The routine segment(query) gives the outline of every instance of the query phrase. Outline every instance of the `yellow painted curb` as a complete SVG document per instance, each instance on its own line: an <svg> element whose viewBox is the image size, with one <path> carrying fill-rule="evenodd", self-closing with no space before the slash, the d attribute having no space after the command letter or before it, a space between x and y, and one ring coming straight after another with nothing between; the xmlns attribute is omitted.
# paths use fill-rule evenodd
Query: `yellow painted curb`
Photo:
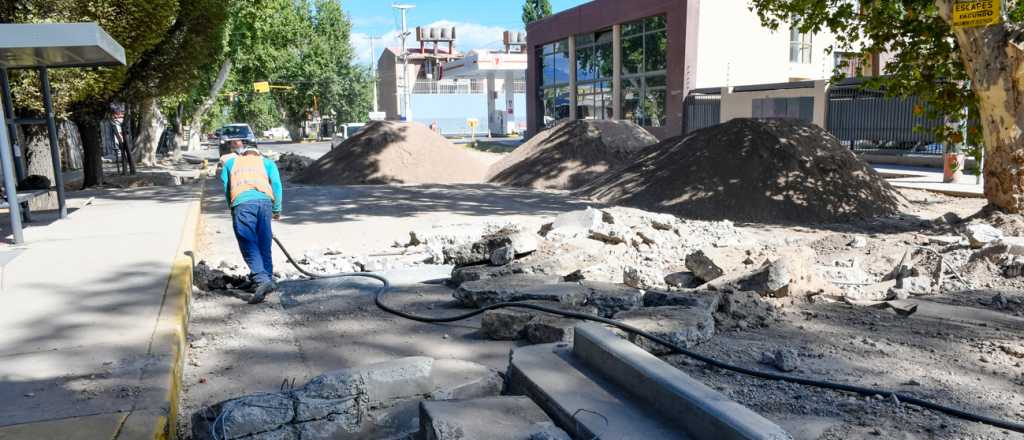
<svg viewBox="0 0 1024 440"><path fill-rule="evenodd" d="M192 291L193 257L198 237L205 186L205 182L200 180L197 200L191 203L184 223L181 240L173 261L158 319L150 343L148 351L150 355L170 354L171 366L165 373L167 382L167 394L165 400L166 414L142 413L132 414L142 418L135 424L149 420L152 427L150 439L159 440L175 440L176 430L187 337L190 304Z"/></svg>

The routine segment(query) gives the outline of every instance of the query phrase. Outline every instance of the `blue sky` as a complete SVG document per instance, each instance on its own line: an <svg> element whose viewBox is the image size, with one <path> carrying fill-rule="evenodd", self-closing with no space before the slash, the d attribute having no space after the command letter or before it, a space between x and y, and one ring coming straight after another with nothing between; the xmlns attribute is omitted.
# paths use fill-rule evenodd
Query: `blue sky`
<svg viewBox="0 0 1024 440"><path fill-rule="evenodd" d="M501 32L505 30L521 30L522 0L407 0L402 2L417 5L408 13L410 29L418 26L441 25L456 26L458 34L457 48L464 51L476 48L496 48L501 38ZM359 62L366 64L371 60L369 36L384 36L375 43L375 53L372 59L376 59L383 46L399 46L396 37L401 17L391 8L392 0L342 0L342 7L349 13L353 23L353 42ZM551 0L553 11L558 12L586 2L588 0Z"/></svg>

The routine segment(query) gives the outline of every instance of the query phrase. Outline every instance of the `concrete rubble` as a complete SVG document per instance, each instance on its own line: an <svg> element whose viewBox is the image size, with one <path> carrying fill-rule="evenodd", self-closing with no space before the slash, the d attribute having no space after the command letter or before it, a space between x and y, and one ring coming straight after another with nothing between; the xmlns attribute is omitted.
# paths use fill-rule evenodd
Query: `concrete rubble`
<svg viewBox="0 0 1024 440"><path fill-rule="evenodd" d="M195 413L192 417L193 440L274 439L362 439L373 433L374 438L410 436L418 432L419 424L415 417L397 416L413 410L422 400L455 399L469 399L497 396L502 392L503 381L498 372L483 366L463 361L414 357L327 373L313 379L297 390L240 397L216 404Z"/></svg>
<svg viewBox="0 0 1024 440"><path fill-rule="evenodd" d="M556 426L546 414L529 397L517 396L496 397L457 401L430 401L421 403L420 408L421 440L468 440L481 439L504 440L570 440L569 435Z"/></svg>

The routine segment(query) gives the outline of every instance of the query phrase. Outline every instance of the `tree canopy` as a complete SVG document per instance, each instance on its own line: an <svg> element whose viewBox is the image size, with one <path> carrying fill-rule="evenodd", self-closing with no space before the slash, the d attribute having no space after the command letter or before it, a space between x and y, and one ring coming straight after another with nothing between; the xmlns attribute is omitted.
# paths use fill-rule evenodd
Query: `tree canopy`
<svg viewBox="0 0 1024 440"><path fill-rule="evenodd" d="M528 25L528 24L548 16L552 14L552 8L549 0L526 0L523 6L522 20L524 25Z"/></svg>

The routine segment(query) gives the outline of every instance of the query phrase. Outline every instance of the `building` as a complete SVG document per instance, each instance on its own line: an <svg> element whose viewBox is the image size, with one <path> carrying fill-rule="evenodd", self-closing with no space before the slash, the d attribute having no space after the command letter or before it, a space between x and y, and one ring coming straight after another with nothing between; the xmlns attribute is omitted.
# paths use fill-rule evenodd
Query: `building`
<svg viewBox="0 0 1024 440"><path fill-rule="evenodd" d="M631 120L647 128L660 139L682 134L684 100L691 90L777 83L802 82L829 78L838 64L842 63L850 73L877 75L885 61L879 57L864 57L856 53L828 53L836 38L827 33L808 35L784 25L773 31L764 27L746 0L595 0L530 24L528 31L529 70L527 76L527 113L528 133L532 134L560 119L612 119Z"/></svg>
<svg viewBox="0 0 1024 440"><path fill-rule="evenodd" d="M405 64L401 48L385 48L377 62L377 99L381 112L386 113L387 120L398 120L403 118L404 108L404 89L407 75L403 73L403 68ZM450 61L461 59L463 55L450 49L409 48L407 76L414 87L429 87L437 84L436 80L439 72L439 66ZM450 84L449 87L457 87L459 84Z"/></svg>

